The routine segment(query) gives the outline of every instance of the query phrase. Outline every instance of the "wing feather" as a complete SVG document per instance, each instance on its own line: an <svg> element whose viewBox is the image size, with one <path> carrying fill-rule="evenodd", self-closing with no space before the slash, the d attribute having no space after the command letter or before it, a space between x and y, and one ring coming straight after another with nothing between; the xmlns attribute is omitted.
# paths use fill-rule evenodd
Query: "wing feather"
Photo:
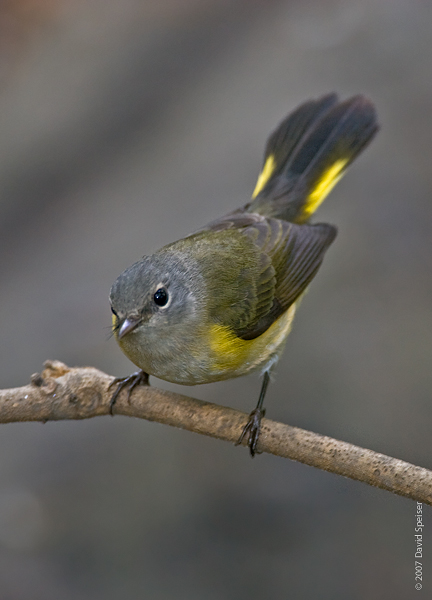
<svg viewBox="0 0 432 600"><path fill-rule="evenodd" d="M326 224L302 225L263 216L255 213L232 213L209 224L206 229L212 231L222 231L226 229L236 229L243 235L248 237L260 253L254 278L255 288L253 295L249 294L247 309L243 315L240 326L234 329L236 335L244 339L254 339L266 331L282 313L286 311L303 293L315 275L321 264L326 251L335 238L337 231L335 227Z"/></svg>

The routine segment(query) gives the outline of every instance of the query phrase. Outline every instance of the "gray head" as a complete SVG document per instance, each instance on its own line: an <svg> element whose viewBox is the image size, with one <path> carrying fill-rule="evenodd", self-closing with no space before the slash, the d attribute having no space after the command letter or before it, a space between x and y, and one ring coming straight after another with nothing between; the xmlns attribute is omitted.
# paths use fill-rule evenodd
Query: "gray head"
<svg viewBox="0 0 432 600"><path fill-rule="evenodd" d="M157 328L159 335L163 334L163 328L188 321L196 309L194 299L196 295L198 274L194 261L184 261L179 253L165 250L149 257L145 257L124 271L113 284L110 294L111 309L115 317L114 330L119 341L135 330L145 328Z"/></svg>
<svg viewBox="0 0 432 600"><path fill-rule="evenodd" d="M146 373L171 381L182 383L195 383L197 367L188 354L197 339L206 308L205 289L196 260L186 251L176 245L170 245L149 257L145 257L124 271L113 284L110 295L110 299L113 316L113 330L116 338L125 354ZM194 375L188 374L189 368L194 369Z"/></svg>

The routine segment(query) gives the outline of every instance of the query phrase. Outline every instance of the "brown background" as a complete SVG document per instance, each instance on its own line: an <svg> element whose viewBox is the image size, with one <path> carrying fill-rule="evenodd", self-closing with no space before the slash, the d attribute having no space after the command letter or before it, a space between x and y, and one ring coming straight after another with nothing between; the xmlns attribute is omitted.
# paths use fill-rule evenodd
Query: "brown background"
<svg viewBox="0 0 432 600"><path fill-rule="evenodd" d="M179 1L93 0L87 2L23 1L3 2L0 11L0 273L1 387L24 385L47 357L75 365L90 364L120 376L133 368L108 336L110 320L108 294L112 281L130 263L247 201L255 183L267 134L287 112L304 100L334 90L345 96L362 91L375 101L383 130L322 207L315 219L336 224L340 233L303 303L267 401L269 417L345 440L431 468L432 307L432 79L431 75L432 3L420 0L311 1L249 0L183 0ZM336 600L426 598L431 589L431 550L425 557L426 584L422 592L414 591L414 502L269 455L251 460L243 449L151 423L116 417L83 422L7 425L0 432L0 596L2 600L88 600L128 598L195 600L311 599ZM260 382L252 377L180 391L247 411L255 404ZM427 511L425 539L430 549L432 522Z"/></svg>

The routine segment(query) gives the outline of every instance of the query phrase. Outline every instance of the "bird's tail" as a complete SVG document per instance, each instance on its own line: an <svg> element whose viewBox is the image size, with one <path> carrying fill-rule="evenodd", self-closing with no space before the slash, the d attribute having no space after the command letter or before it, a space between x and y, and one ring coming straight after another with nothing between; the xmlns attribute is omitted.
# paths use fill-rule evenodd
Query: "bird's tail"
<svg viewBox="0 0 432 600"><path fill-rule="evenodd" d="M362 95L355 96L343 102L339 102L336 94L329 94L317 100L304 103L285 119L269 137L266 147L263 166L250 202L243 210L298 223L305 223L315 211L342 176L349 165L371 140L378 129L374 105Z"/></svg>

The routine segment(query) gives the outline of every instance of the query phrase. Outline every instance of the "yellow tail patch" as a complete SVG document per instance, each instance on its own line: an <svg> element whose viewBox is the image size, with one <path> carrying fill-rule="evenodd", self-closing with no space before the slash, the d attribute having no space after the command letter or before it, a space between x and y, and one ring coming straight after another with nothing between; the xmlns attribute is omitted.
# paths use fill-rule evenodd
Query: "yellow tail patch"
<svg viewBox="0 0 432 600"><path fill-rule="evenodd" d="M308 196L301 213L302 220L306 220L314 213L343 175L345 167L349 161L349 159L338 159L331 167L326 170Z"/></svg>
<svg viewBox="0 0 432 600"><path fill-rule="evenodd" d="M268 182L272 175L275 169L276 165L275 159L273 154L270 154L267 158L265 162L264 166L259 176L254 190L252 196L253 200L262 190Z"/></svg>

